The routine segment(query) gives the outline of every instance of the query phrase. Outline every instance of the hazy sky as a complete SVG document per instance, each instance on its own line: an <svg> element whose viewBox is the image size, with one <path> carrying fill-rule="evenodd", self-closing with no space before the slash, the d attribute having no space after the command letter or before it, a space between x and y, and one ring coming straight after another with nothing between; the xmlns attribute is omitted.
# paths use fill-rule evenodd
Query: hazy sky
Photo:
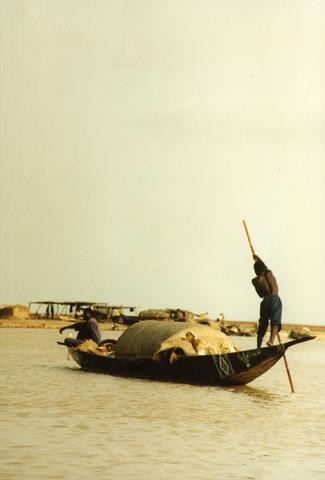
<svg viewBox="0 0 325 480"><path fill-rule="evenodd" d="M183 307L197 312L224 313L226 319L257 320L260 301L251 284L253 262L241 221L246 219L256 251L277 276L284 307L283 321L322 324L325 319L325 57L325 2L313 0L54 0L0 0L1 43L0 48L1 153L0 176L0 303L27 303L33 300L89 300L154 307Z"/></svg>

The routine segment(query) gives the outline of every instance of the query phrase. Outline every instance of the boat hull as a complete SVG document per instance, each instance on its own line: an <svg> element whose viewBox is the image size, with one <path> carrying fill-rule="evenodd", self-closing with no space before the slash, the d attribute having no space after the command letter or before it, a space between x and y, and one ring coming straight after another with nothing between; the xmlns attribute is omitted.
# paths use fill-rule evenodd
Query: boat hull
<svg viewBox="0 0 325 480"><path fill-rule="evenodd" d="M296 344L312 339L316 337L304 337L286 343L264 348L217 355L187 356L181 356L171 363L168 356L159 360L144 358L117 358L113 355L107 356L88 351L83 351L77 348L69 347L69 351L72 357L82 369L95 372L127 377L141 378L212 386L219 385L244 385L250 383L270 369L284 354L287 349Z"/></svg>

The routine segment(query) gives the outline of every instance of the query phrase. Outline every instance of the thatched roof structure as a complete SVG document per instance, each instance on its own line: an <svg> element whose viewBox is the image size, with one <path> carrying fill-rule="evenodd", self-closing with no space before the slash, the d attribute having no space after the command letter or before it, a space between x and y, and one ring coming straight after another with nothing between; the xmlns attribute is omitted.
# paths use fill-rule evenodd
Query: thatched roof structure
<svg viewBox="0 0 325 480"><path fill-rule="evenodd" d="M10 304L12 305L0 305L0 318L9 318L28 319L29 317L29 312L28 308L24 305L14 304Z"/></svg>

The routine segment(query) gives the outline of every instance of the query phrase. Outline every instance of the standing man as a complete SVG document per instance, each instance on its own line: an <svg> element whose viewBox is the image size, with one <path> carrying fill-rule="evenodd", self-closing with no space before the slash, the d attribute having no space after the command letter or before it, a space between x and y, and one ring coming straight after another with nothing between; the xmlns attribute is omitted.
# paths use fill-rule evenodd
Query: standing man
<svg viewBox="0 0 325 480"><path fill-rule="evenodd" d="M277 333L281 331L282 325L281 321L282 313L282 303L278 293L278 287L276 279L273 274L256 254L253 255L254 263L254 270L257 276L252 281L253 284L258 295L263 299L260 304L260 315L257 336L257 348L260 348L268 327L270 321L271 328L270 337L267 343L268 346L273 346Z"/></svg>
<svg viewBox="0 0 325 480"><path fill-rule="evenodd" d="M93 314L93 310L90 308L85 308L83 314L83 321L72 324L65 327L61 327L59 331L61 335L63 331L67 329L73 329L78 332L77 339L69 339L69 343L77 346L77 345L81 343L85 340L90 339L94 341L95 343L99 344L101 340L101 335L98 323Z"/></svg>

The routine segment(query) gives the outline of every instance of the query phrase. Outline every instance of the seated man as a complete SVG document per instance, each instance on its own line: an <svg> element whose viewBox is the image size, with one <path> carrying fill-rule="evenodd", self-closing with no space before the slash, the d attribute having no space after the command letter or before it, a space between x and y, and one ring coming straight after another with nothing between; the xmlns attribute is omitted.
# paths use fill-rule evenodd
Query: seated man
<svg viewBox="0 0 325 480"><path fill-rule="evenodd" d="M92 339L95 343L99 344L101 340L101 335L99 327L97 320L93 317L93 310L90 308L85 308L83 315L84 320L65 327L61 327L59 331L61 335L63 331L67 329L73 329L78 332L77 339L67 339L70 346L77 346L85 340Z"/></svg>

